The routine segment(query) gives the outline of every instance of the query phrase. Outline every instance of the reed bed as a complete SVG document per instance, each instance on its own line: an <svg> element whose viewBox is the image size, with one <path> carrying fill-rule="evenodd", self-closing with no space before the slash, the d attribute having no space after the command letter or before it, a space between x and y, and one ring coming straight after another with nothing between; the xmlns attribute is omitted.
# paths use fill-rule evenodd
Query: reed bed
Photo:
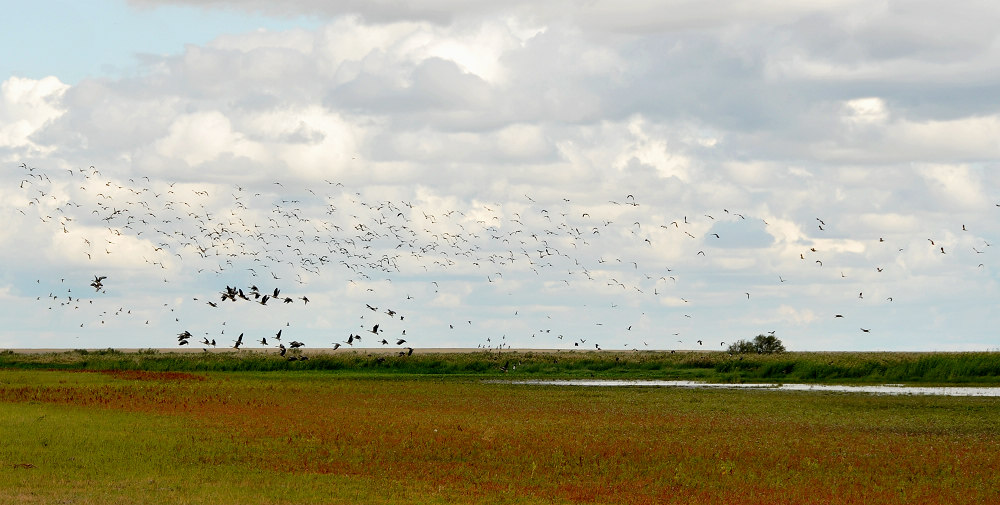
<svg viewBox="0 0 1000 505"><path fill-rule="evenodd" d="M944 353L847 353L795 352L767 355L748 354L730 355L724 352L629 352L529 351L443 353L416 353L409 356L378 352L339 351L335 352L313 351L306 355L309 359L290 361L273 353L246 351L183 353L149 350L127 353L112 349L95 351L82 350L32 354L0 352L0 368L175 371L203 372L214 371L253 371L257 372L318 371L350 375L447 375L493 377L675 379L687 379L722 382L886 383L1000 385L1000 353L988 352Z"/></svg>

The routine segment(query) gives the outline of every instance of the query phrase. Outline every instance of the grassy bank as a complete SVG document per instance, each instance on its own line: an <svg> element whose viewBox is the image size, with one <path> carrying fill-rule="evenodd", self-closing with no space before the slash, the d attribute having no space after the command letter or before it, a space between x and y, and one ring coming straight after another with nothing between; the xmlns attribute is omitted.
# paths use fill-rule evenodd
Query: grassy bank
<svg viewBox="0 0 1000 505"><path fill-rule="evenodd" d="M28 369L185 371L322 371L348 375L449 375L490 377L686 379L719 382L775 381L779 382L952 384L1000 385L1000 353L810 353L794 352L770 355L731 355L721 352L520 352L416 353L410 356L340 352L312 354L308 360L290 361L277 355L257 352L176 353L151 350L127 353L109 349L101 351L74 351L34 354L0 352L0 368Z"/></svg>
<svg viewBox="0 0 1000 505"><path fill-rule="evenodd" d="M522 386L443 377L415 380L400 376L373 378L343 377L321 372L275 373L98 372L0 370L0 504L239 503L264 504L336 503L467 504L605 503L628 504L799 504L803 503L968 504L1000 502L1000 451L1000 403L984 398L914 397L660 388L589 388Z"/></svg>

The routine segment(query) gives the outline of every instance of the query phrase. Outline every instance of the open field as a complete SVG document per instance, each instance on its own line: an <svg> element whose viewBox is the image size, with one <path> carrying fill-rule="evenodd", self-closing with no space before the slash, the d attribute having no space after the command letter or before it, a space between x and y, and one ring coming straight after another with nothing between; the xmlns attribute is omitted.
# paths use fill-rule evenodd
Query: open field
<svg viewBox="0 0 1000 505"><path fill-rule="evenodd" d="M196 352L152 349L120 350L80 350L70 351L0 351L0 368L42 369L182 371L186 372L229 371L320 371L345 375L438 375L520 379L537 378L674 379L720 382L789 382L861 384L900 383L930 385L1000 385L1000 352L932 353L789 352L769 355L746 354L732 355L717 351L685 351L673 352L516 350L492 351L445 349L415 349L412 355L399 355L398 350L370 349L337 350L313 349L292 353L288 356L308 360L282 358L272 351L217 349Z"/></svg>
<svg viewBox="0 0 1000 505"><path fill-rule="evenodd" d="M29 370L0 369L0 503L628 503L797 503L998 503L1000 494L1000 401L980 398L915 397L660 388L578 388L486 383L478 378L386 375L363 377L316 371L266 372L192 372Z"/></svg>

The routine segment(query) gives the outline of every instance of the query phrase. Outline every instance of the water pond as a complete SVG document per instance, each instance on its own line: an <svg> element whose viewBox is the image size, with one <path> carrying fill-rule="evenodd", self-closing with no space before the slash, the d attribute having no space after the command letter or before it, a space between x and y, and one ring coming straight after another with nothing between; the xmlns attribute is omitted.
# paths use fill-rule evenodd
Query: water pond
<svg viewBox="0 0 1000 505"><path fill-rule="evenodd" d="M675 380L582 380L569 379L561 380L488 381L497 383L537 385L596 387L620 387L624 386L692 388L713 388L788 391L803 391L857 393L887 395L924 395L957 396L1000 397L1000 387L972 387L950 386L942 387L920 386L910 386L898 384L870 385L841 385L778 383L742 383L736 384Z"/></svg>

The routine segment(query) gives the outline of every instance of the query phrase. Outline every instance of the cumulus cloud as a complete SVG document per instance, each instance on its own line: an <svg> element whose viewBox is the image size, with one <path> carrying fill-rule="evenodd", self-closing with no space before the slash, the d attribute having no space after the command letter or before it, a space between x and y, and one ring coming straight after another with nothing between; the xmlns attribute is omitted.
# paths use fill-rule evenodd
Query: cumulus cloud
<svg viewBox="0 0 1000 505"><path fill-rule="evenodd" d="M38 80L15 77L8 78L0 87L0 127L0 148L18 156L31 156L41 154L46 150L35 142L32 137L40 129L63 114L66 110L62 107L61 100L69 86L61 82L55 77L48 77ZM16 156L3 156L8 161L16 161Z"/></svg>

